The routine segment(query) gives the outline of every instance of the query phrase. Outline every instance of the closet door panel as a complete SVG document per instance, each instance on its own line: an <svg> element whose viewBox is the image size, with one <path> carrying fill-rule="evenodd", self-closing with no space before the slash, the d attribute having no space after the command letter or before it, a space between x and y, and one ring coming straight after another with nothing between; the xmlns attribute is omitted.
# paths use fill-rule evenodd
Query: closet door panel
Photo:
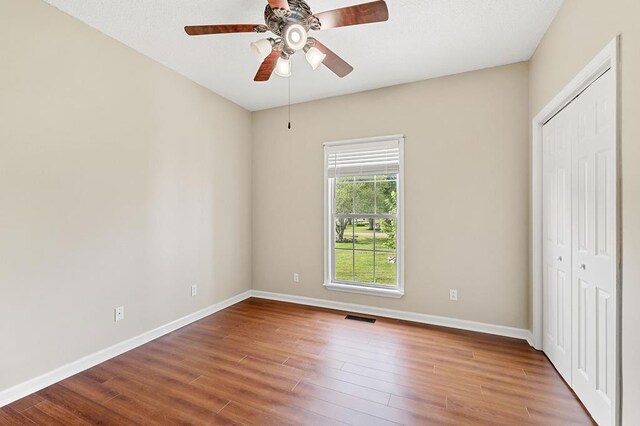
<svg viewBox="0 0 640 426"><path fill-rule="evenodd" d="M572 248L571 223L572 218L571 203L571 148L577 132L577 123L569 118L574 113L571 108L567 108L547 123L543 128L543 166L544 170L543 195L544 220L543 227L543 255L544 265L543 284L544 322L543 349L556 368L567 382L571 383L572 340L571 333L571 305L572 301L571 286L571 252Z"/></svg>
<svg viewBox="0 0 640 426"><path fill-rule="evenodd" d="M615 349L616 345L615 326L616 305L615 224L615 116L613 106L615 92L613 74L609 71L594 83L574 101L578 118L578 136L573 146L572 159L573 186L572 191L573 217L573 250L572 285L575 290L572 334L574 351L572 386L598 424L605 425L612 423L615 376Z"/></svg>

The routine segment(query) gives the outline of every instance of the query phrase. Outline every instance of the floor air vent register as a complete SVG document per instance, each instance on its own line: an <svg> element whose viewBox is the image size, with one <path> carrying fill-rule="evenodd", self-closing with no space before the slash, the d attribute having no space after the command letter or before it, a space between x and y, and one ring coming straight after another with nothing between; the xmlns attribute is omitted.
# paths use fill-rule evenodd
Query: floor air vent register
<svg viewBox="0 0 640 426"><path fill-rule="evenodd" d="M358 321L362 322L373 323L375 323L377 319L364 317L354 315L347 315L344 319Z"/></svg>

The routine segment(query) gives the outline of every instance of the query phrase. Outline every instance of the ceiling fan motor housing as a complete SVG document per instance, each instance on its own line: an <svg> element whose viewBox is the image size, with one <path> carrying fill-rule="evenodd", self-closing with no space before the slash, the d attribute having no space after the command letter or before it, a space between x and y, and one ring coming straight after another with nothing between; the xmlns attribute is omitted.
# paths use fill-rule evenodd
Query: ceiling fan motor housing
<svg viewBox="0 0 640 426"><path fill-rule="evenodd" d="M299 24L303 26L307 32L310 30L321 30L321 25L318 19L313 15L310 6L303 0L288 0L290 10L282 9L273 9L267 4L265 11L265 23L269 31L281 37L285 28L290 24Z"/></svg>

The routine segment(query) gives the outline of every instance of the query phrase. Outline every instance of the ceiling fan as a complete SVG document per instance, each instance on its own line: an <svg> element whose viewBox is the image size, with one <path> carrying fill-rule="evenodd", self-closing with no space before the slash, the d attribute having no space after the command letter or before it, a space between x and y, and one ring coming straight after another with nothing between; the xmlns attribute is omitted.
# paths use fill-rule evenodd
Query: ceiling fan
<svg viewBox="0 0 640 426"><path fill-rule="evenodd" d="M386 2L381 0L313 14L305 0L269 0L264 13L265 24L239 24L186 26L185 31L190 36L214 34L237 33L247 33L251 32L262 33L269 31L275 34L276 38L268 38L251 43L251 48L262 63L254 79L256 81L268 81L273 73L283 77L289 77L291 73L290 57L298 51L303 49L307 61L315 71L322 63L340 77L344 77L353 71L353 67L313 37L307 36L310 30L318 31L324 29L387 21L389 16Z"/></svg>

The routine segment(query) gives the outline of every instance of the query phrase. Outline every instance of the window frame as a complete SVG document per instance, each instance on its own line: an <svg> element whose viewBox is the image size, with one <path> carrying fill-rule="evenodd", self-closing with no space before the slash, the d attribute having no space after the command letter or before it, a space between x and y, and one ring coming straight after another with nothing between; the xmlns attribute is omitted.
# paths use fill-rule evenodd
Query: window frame
<svg viewBox="0 0 640 426"><path fill-rule="evenodd" d="M403 297L404 293L404 155L404 135L399 135L387 136L330 142L324 143L324 260L324 287L329 290L397 298ZM396 257L397 281L396 286L378 286L367 283L346 282L333 280L335 265L334 251L335 247L335 230L333 206L334 200L334 186L330 180L328 172L329 166L329 148L331 147L372 143L377 142L397 142L399 153L399 169L397 177L397 210L396 218L397 222L396 229ZM354 216L363 217L388 216L376 214L363 214Z"/></svg>

